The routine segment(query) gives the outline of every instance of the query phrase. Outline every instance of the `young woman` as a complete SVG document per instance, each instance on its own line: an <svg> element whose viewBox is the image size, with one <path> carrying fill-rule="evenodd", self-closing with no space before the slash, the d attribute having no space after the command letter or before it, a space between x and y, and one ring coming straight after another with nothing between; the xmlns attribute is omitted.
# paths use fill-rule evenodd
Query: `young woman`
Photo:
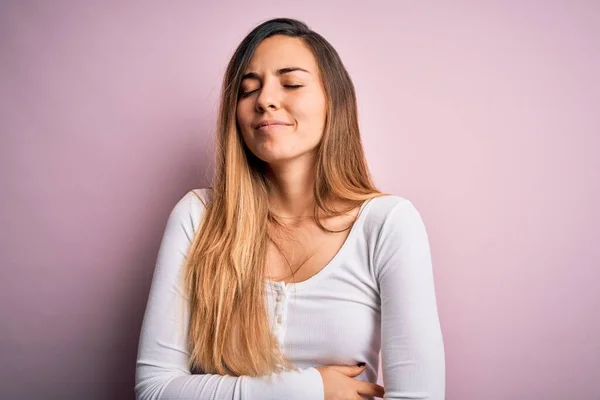
<svg viewBox="0 0 600 400"><path fill-rule="evenodd" d="M138 399L255 400L344 400L383 397L387 399L444 399L445 386L444 348L437 309L428 236L420 214L407 198L379 192L374 186L366 164L359 132L354 86L336 51L325 39L298 20L279 18L258 25L239 45L227 67L222 88L217 130L216 173L213 187L191 190L176 204L169 217L156 264L139 342L135 391ZM380 351L385 390L376 383Z"/></svg>

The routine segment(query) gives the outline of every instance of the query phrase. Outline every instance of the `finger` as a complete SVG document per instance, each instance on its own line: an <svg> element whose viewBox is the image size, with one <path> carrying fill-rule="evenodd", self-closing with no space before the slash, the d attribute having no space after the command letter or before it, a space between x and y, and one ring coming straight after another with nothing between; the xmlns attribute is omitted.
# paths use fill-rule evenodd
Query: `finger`
<svg viewBox="0 0 600 400"><path fill-rule="evenodd" d="M359 375L364 371L366 366L364 365L360 367L356 365L351 366L343 365L332 365L328 367L331 368L347 376L351 377L355 377Z"/></svg>
<svg viewBox="0 0 600 400"><path fill-rule="evenodd" d="M362 395L368 395L378 397L383 397L385 392L384 388L380 385L368 382L357 381L357 391Z"/></svg>

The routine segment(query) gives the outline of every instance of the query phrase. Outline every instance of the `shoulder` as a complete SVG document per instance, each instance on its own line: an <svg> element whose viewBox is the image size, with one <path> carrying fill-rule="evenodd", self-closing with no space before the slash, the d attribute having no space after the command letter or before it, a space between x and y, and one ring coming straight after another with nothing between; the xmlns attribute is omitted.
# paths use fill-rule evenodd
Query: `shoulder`
<svg viewBox="0 0 600 400"><path fill-rule="evenodd" d="M406 197L395 195L385 195L371 200L372 204L370 205L367 220L370 225L370 231L375 243L375 251L378 257L383 253L393 252L399 248L416 243L427 243L428 237L424 222L420 212L412 201Z"/></svg>
<svg viewBox="0 0 600 400"><path fill-rule="evenodd" d="M171 223L179 224L187 233L192 234L196 232L211 195L212 188L197 188L188 191L178 200L170 212L169 221Z"/></svg>
<svg viewBox="0 0 600 400"><path fill-rule="evenodd" d="M369 200L368 208L366 218L366 222L371 230L376 234L380 234L382 229L400 219L409 215L420 214L412 201L405 197L393 194L385 194Z"/></svg>
<svg viewBox="0 0 600 400"><path fill-rule="evenodd" d="M211 188L198 188L196 189L192 189L186 192L178 201L175 205L174 209L191 211L198 208L204 209L210 199L210 195L212 190Z"/></svg>

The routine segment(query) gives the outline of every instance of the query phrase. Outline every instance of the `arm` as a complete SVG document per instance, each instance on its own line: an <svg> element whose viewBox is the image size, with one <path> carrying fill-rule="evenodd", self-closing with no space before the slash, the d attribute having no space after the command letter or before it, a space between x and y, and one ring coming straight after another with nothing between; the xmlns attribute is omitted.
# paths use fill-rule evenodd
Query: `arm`
<svg viewBox="0 0 600 400"><path fill-rule="evenodd" d="M391 209L386 217L379 234L374 257L380 291L381 305L382 365L385 394L384 399L412 399L443 400L445 396L445 361L444 348L437 308L429 243L425 226L419 212L409 200L403 199Z"/></svg>
<svg viewBox="0 0 600 400"><path fill-rule="evenodd" d="M188 364L187 333L189 318L189 311L183 289L183 261L201 217L204 207L200 201L192 192L188 192L176 205L170 214L160 247L142 325L136 362L135 393L138 400L182 399L197 400L322 400L324 396L323 382L317 368L310 368L299 371L288 371L269 377L225 376L214 374L191 374Z"/></svg>

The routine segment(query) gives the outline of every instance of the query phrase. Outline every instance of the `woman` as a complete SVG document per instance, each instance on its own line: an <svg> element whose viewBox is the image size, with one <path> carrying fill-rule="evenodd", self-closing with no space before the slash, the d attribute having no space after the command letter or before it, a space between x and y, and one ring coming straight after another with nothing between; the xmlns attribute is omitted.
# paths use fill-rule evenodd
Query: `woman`
<svg viewBox="0 0 600 400"><path fill-rule="evenodd" d="M215 187L189 191L170 213L158 257L139 342L135 391L138 399L340 400L384 397L384 389L375 383L381 349L385 399L444 399L445 382L444 349L438 316L427 233L419 213L407 198L379 192L372 183L361 146L354 86L336 51L325 39L298 20L279 18L258 25L238 46L225 73L218 118Z"/></svg>

